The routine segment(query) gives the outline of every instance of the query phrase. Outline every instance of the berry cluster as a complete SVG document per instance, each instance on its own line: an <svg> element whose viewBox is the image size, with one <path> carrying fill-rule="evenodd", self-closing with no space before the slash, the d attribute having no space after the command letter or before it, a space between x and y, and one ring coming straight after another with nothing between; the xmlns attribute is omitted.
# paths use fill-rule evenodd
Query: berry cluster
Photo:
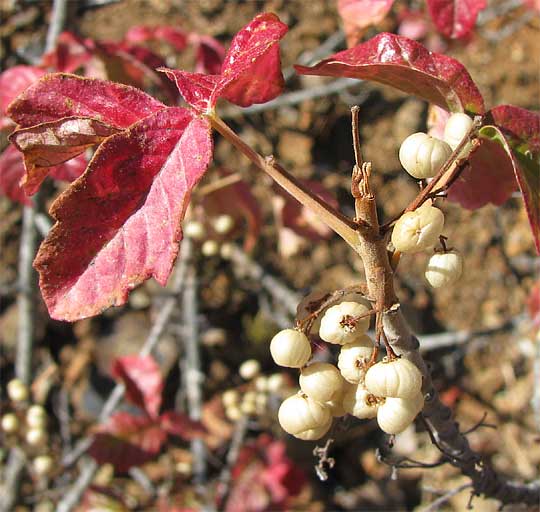
<svg viewBox="0 0 540 512"><path fill-rule="evenodd" d="M200 250L202 255L206 257L212 257L221 253L222 257L227 257L228 244L224 242L235 228L235 221L232 216L226 214L223 214L203 220L192 219L184 225L184 236L200 244Z"/></svg>
<svg viewBox="0 0 540 512"><path fill-rule="evenodd" d="M413 134L406 138L399 149L399 158L404 169L413 177L419 179L426 179L433 178L445 162L469 132L473 124L471 118L465 114L455 113L450 116L445 126L443 141L421 132ZM439 209L425 202L421 207L402 215L395 224L391 239L395 250L404 253L415 253L434 248L440 238L444 224L444 215ZM443 253L437 252L430 258L425 272L425 276L430 285L436 288L451 284L458 280L461 275L463 267L463 260L461 254L454 250L447 250L443 244Z"/></svg>
<svg viewBox="0 0 540 512"><path fill-rule="evenodd" d="M319 335L323 341L341 346L336 366L330 363L318 362L306 365L311 357L311 344L307 335L299 329L285 329L276 334L269 345L274 362L282 366L300 369L299 385L301 390L284 400L279 410L278 418L283 430L302 440L320 440L329 430L335 417L341 417L348 413L360 419L376 418L383 431L390 434L400 433L412 422L423 406L424 400L421 392L422 376L417 367L408 360L394 357L375 362L374 342L365 334L369 326L369 318L372 311L364 304L357 302L342 302L327 309L320 322Z"/></svg>
<svg viewBox="0 0 540 512"><path fill-rule="evenodd" d="M32 458L32 468L37 477L46 477L50 475L55 467L52 457L48 454L46 445L48 440L47 427L47 413L43 406L38 404L29 404L29 389L20 379L13 379L7 383L7 394L13 407L13 412L4 413L0 421L1 429L7 437L6 441L19 444L21 439L26 446L26 451Z"/></svg>

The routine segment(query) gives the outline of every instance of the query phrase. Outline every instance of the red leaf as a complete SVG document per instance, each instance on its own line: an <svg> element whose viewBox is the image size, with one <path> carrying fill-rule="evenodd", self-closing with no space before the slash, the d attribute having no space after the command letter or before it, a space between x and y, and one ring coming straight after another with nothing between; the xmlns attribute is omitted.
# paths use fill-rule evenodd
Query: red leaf
<svg viewBox="0 0 540 512"><path fill-rule="evenodd" d="M26 175L23 181L23 185L27 194L31 195L35 193L49 172L50 168L67 161L82 153L88 148L100 143L109 136L116 133L118 129L94 119L74 117L71 117L45 123L34 126L17 130L10 135L9 139L24 155L24 160L26 171Z"/></svg>
<svg viewBox="0 0 540 512"><path fill-rule="evenodd" d="M7 198L25 205L31 205L32 203L24 191L20 183L25 174L24 164L22 154L13 146L10 144L0 156L0 190Z"/></svg>
<svg viewBox="0 0 540 512"><path fill-rule="evenodd" d="M208 120L198 118L189 110L178 108L166 108L135 124L131 128L110 137L98 148L85 174L54 202L50 212L57 222L40 248L34 265L39 272L42 293L52 318L71 321L97 314L108 307L125 303L129 291L151 276L164 286L178 252L178 243L181 239L181 222L188 204L191 191L203 175L212 155L212 144Z"/></svg>
<svg viewBox="0 0 540 512"><path fill-rule="evenodd" d="M265 13L257 16L247 25L237 33L231 44L222 66L220 75L204 75L197 73L190 73L179 70L161 69L177 86L185 100L193 107L201 111L212 110L220 96L243 107L258 103L267 102L280 94L284 86L279 54L279 40L286 34L287 28L273 13Z"/></svg>
<svg viewBox="0 0 540 512"><path fill-rule="evenodd" d="M46 122L55 121L65 117L90 117L119 128L125 128L142 119L165 108L163 104L138 89L128 86L102 80L84 78L67 74L57 73L47 75L27 89L8 106L8 115L23 128Z"/></svg>
<svg viewBox="0 0 540 512"><path fill-rule="evenodd" d="M95 48L92 39L84 39L69 31L65 31L60 34L57 40L56 47L51 51L42 56L41 65L52 70L67 73L72 73L82 67L92 59Z"/></svg>
<svg viewBox="0 0 540 512"><path fill-rule="evenodd" d="M114 362L111 373L114 378L122 380L126 387L126 394L128 399L135 405L146 411L150 417L155 418L159 415L159 410L161 406L161 396L164 384L160 369L155 360L149 356L144 357L136 355L117 358Z"/></svg>
<svg viewBox="0 0 540 512"><path fill-rule="evenodd" d="M194 34L190 34L190 42L196 46L196 62L195 71L200 73L219 74L221 69L222 64L225 57L225 48L217 40L210 36Z"/></svg>
<svg viewBox="0 0 540 512"><path fill-rule="evenodd" d="M64 163L50 169L50 176L55 179L62 181L72 182L82 174L86 168L88 161L85 155L82 154Z"/></svg>
<svg viewBox="0 0 540 512"><path fill-rule="evenodd" d="M151 459L158 453L166 440L167 435L153 419L143 416L135 416L125 412L120 412L112 415L107 424L100 428L99 432L94 435L93 442L87 452L100 464L110 463L114 465L116 471L125 472L134 466L139 466Z"/></svg>
<svg viewBox="0 0 540 512"><path fill-rule="evenodd" d="M462 206L468 209L477 209L489 203L501 205L508 200L517 186L513 168L503 148L498 144L489 140L482 140L481 146L470 156L469 165L451 186L448 191L448 199L457 202Z"/></svg>
<svg viewBox="0 0 540 512"><path fill-rule="evenodd" d="M352 47L360 42L364 29L370 25L374 25L382 21L392 7L394 0L338 0L338 12L343 21L344 29L347 39L347 46Z"/></svg>
<svg viewBox="0 0 540 512"><path fill-rule="evenodd" d="M486 115L486 118L492 117L493 123L500 128L512 144L520 146L524 145L537 156L540 154L540 114L518 107L510 105L500 105L490 110Z"/></svg>
<svg viewBox="0 0 540 512"><path fill-rule="evenodd" d="M527 304L527 310L530 317L533 321L536 326L540 327L540 281L537 281L532 287L529 293L526 304Z"/></svg>
<svg viewBox="0 0 540 512"><path fill-rule="evenodd" d="M464 66L456 60L447 56L429 51L419 43L401 36L388 33L381 33L368 41L353 48L338 53L322 61L314 67L294 66L300 74L345 77L369 80L381 83L420 97L452 112L467 111L473 113L484 113L483 98Z"/></svg>
<svg viewBox="0 0 540 512"><path fill-rule="evenodd" d="M45 71L39 68L34 66L18 65L6 70L0 74L0 113L3 115L6 111L8 106L13 100L33 83L45 74Z"/></svg>
<svg viewBox="0 0 540 512"><path fill-rule="evenodd" d="M130 43L138 43L150 41L152 40L165 41L178 51L183 51L187 44L188 36L184 31L178 28L169 26L157 26L153 27L146 25L139 25L131 28L126 34L124 40Z"/></svg>
<svg viewBox="0 0 540 512"><path fill-rule="evenodd" d="M448 38L462 38L468 35L473 28L477 19L478 13L486 7L486 0L426 0L430 15L438 31Z"/></svg>
<svg viewBox="0 0 540 512"><path fill-rule="evenodd" d="M175 411L168 411L161 415L160 420L161 428L165 430L169 434L174 435L186 440L189 440L203 436L207 431L205 427L200 422L192 420L186 415L174 412Z"/></svg>

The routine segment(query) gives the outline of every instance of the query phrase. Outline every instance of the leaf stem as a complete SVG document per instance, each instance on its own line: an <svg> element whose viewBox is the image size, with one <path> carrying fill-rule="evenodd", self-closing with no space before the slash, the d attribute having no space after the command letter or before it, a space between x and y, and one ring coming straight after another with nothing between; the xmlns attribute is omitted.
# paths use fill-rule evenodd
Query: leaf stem
<svg viewBox="0 0 540 512"><path fill-rule="evenodd" d="M236 134L224 121L215 115L211 115L209 119L213 128L216 130L240 151L257 167L266 173L303 205L313 211L317 217L341 237L357 252L358 240L358 231L366 227L362 224L356 222L335 209L303 185L300 181L278 164L272 156L265 158L255 151Z"/></svg>

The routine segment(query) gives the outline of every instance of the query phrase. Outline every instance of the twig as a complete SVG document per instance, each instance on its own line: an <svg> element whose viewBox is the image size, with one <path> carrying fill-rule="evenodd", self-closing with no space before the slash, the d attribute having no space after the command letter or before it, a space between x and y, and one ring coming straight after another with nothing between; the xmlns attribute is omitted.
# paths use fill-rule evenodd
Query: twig
<svg viewBox="0 0 540 512"><path fill-rule="evenodd" d="M68 0L53 0L53 4L51 17L46 39L45 52L51 51L55 48L58 37L64 28L66 20Z"/></svg>
<svg viewBox="0 0 540 512"><path fill-rule="evenodd" d="M272 297L275 301L283 306L293 316L295 316L298 303L301 301L301 295L293 291L278 279L268 274L262 266L252 259L238 246L232 244L231 247L230 259L233 264L233 270L238 274L246 274L252 279L260 284Z"/></svg>
<svg viewBox="0 0 540 512"><path fill-rule="evenodd" d="M467 483L461 485L456 488L451 490L438 498L425 508L420 511L423 512L435 512L440 510L441 505L445 504L448 501L454 496L460 493L464 490L472 487L472 483Z"/></svg>
<svg viewBox="0 0 540 512"><path fill-rule="evenodd" d="M69 488L57 505L56 512L71 512L79 503L82 496L91 483L98 468L98 464L93 459L87 458L83 462L81 471L78 478L71 488Z"/></svg>
<svg viewBox="0 0 540 512"><path fill-rule="evenodd" d="M188 264L182 301L182 316L185 329L184 339L185 357L181 359L181 370L187 397L189 419L200 421L202 416L202 394L201 385L204 379L201 367L199 344L200 340L199 333L198 318L197 279L195 265L190 260ZM206 447L203 439L198 438L191 441L190 445L193 458L193 474L196 485L203 491L207 475Z"/></svg>
<svg viewBox="0 0 540 512"><path fill-rule="evenodd" d="M221 472L219 478L219 482L216 495L216 503L218 510L224 510L227 501L231 490L232 474L232 470L236 463L248 428L248 419L246 416L242 416L236 424L229 449L226 459L226 463Z"/></svg>
<svg viewBox="0 0 540 512"><path fill-rule="evenodd" d="M238 118L244 115L250 115L270 110L275 110L287 106L295 105L306 101L328 96L333 94L337 94L354 86L357 86L363 82L357 79L347 78L339 78L329 83L297 91L286 93L273 100L263 104L253 105L247 108L229 107L223 111L221 117L224 119L233 119ZM367 99L368 95L367 93L364 99Z"/></svg>

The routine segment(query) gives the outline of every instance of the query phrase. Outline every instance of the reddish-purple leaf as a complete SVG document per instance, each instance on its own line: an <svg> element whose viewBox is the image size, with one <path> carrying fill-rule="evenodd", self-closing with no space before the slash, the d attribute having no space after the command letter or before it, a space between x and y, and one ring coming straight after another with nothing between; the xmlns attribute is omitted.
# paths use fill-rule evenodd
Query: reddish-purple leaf
<svg viewBox="0 0 540 512"><path fill-rule="evenodd" d="M154 40L161 41L165 41L178 51L183 51L187 44L188 38L186 32L178 28L170 26L156 26L138 25L129 29L125 36L124 41L131 43L140 43Z"/></svg>
<svg viewBox="0 0 540 512"><path fill-rule="evenodd" d="M39 68L34 66L19 65L8 69L0 74L0 113L4 114L11 102L34 82L43 76L46 72Z"/></svg>
<svg viewBox="0 0 540 512"><path fill-rule="evenodd" d="M74 158L50 169L49 175L56 180L71 182L80 177L86 168L88 161L85 154L81 154Z"/></svg>
<svg viewBox="0 0 540 512"><path fill-rule="evenodd" d="M448 199L456 202L468 209L477 209L489 203L500 205L510 198L517 185L512 166L503 148L498 144L489 140L482 140L480 146L471 156L469 161L470 165L466 168L448 190Z"/></svg>
<svg viewBox="0 0 540 512"><path fill-rule="evenodd" d="M31 201L26 194L20 183L25 174L24 162L22 154L13 146L10 144L0 156L0 192L5 196L12 200L25 205L30 205Z"/></svg>
<svg viewBox="0 0 540 512"><path fill-rule="evenodd" d="M88 452L99 464L112 463L117 472L125 472L134 466L139 466L151 459L159 452L167 437L166 432L161 429L159 425L154 419L144 416L136 416L123 412L114 414L95 436Z"/></svg>
<svg viewBox="0 0 540 512"><path fill-rule="evenodd" d="M8 106L8 115L23 128L46 122L55 121L65 117L90 117L119 128L125 128L142 119L165 108L163 104L140 90L132 87L102 80L84 78L67 74L56 73L47 75L27 89Z"/></svg>
<svg viewBox="0 0 540 512"><path fill-rule="evenodd" d="M360 42L364 29L369 26L376 24L383 20L393 5L394 0L338 0L337 6L339 15L342 19L345 33L347 38L347 44L349 48L354 46Z"/></svg>
<svg viewBox="0 0 540 512"><path fill-rule="evenodd" d="M72 321L94 315L111 306L125 303L129 291L151 276L164 286L178 252L178 244L181 239L181 223L193 188L204 174L212 154L212 143L208 121L197 117L190 111L180 108L166 108L135 124L129 129L109 137L97 150L85 174L54 202L50 212L57 222L40 248L34 265L40 273L41 290L51 316L56 319Z"/></svg>
<svg viewBox="0 0 540 512"><path fill-rule="evenodd" d="M41 62L42 67L51 69L53 71L71 73L86 65L93 57L93 53L95 49L94 42L90 39L84 39L69 31L65 31L60 34L57 40L56 47L51 51L43 55Z"/></svg>
<svg viewBox="0 0 540 512"><path fill-rule="evenodd" d="M300 74L354 78L375 81L417 96L453 112L467 111L476 114L484 112L484 104L482 96L464 66L456 60L447 56L429 51L419 43L404 37L388 33L381 33L368 41L355 47L338 53L322 61L313 67L294 66Z"/></svg>
<svg viewBox="0 0 540 512"><path fill-rule="evenodd" d="M192 420L186 415L174 412L175 411L168 411L160 416L160 422L161 428L169 434L174 435L186 440L190 440L195 438L202 437L207 431L205 427L200 422Z"/></svg>
<svg viewBox="0 0 540 512"><path fill-rule="evenodd" d="M438 31L448 38L462 38L468 35L475 25L478 13L486 7L486 0L426 0L430 15Z"/></svg>
<svg viewBox="0 0 540 512"><path fill-rule="evenodd" d="M184 99L197 110L205 111L213 109L218 99L222 97L233 103L244 107L257 103L264 103L274 98L282 92L284 85L279 54L279 41L287 31L287 26L281 22L277 16L271 13L264 13L257 16L236 34L227 53L219 75L204 75L177 70L161 69L170 79L175 81Z"/></svg>
<svg viewBox="0 0 540 512"><path fill-rule="evenodd" d="M190 42L196 47L196 60L195 71L200 73L219 74L221 69L222 64L226 54L225 49L221 43L212 37L210 36L194 34L190 34Z"/></svg>
<svg viewBox="0 0 540 512"><path fill-rule="evenodd" d="M125 356L116 359L113 365L111 373L114 378L122 380L126 387L126 394L128 399L135 405L146 411L150 417L155 418L159 415L159 411L161 406L161 396L163 389L163 380L159 366L153 358L149 356Z"/></svg>
<svg viewBox="0 0 540 512"><path fill-rule="evenodd" d="M510 105L500 105L490 110L486 115L486 118L492 117L493 124L499 127L511 144L521 147L524 151L528 149L538 158L540 155L540 114L518 107Z"/></svg>
<svg viewBox="0 0 540 512"><path fill-rule="evenodd" d="M119 131L118 129L94 119L74 117L69 117L58 120L20 129L12 133L9 139L24 155L24 160L26 171L26 175L23 181L23 185L27 194L31 195L35 193L49 172L50 168L67 161L82 153L88 148L100 143L109 136Z"/></svg>
<svg viewBox="0 0 540 512"><path fill-rule="evenodd" d="M179 96L179 92L170 81L155 70L167 64L162 58L147 48L140 46L121 43L104 42L102 43L96 43L96 54L103 63L106 69L108 78L113 81L122 83L137 87L144 88L152 85L161 88L171 101L175 104Z"/></svg>

